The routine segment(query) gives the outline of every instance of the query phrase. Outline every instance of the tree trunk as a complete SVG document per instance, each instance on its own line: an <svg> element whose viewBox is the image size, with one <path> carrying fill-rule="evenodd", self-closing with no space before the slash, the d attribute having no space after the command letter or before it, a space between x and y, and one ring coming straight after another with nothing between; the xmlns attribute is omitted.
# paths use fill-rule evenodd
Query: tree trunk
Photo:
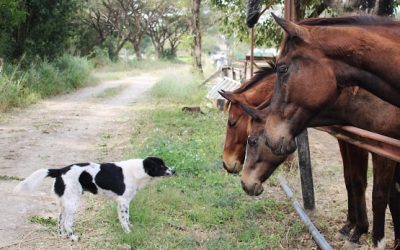
<svg viewBox="0 0 400 250"><path fill-rule="evenodd" d="M138 43L134 41L132 41L132 43L135 53L136 57L138 61L142 61L143 60L140 47L140 43Z"/></svg>
<svg viewBox="0 0 400 250"><path fill-rule="evenodd" d="M201 0L193 0L192 3L192 22L191 24L192 32L194 39L193 47L194 61L194 69L200 73L200 74L204 74L203 73L201 58L201 40L200 19L200 12Z"/></svg>

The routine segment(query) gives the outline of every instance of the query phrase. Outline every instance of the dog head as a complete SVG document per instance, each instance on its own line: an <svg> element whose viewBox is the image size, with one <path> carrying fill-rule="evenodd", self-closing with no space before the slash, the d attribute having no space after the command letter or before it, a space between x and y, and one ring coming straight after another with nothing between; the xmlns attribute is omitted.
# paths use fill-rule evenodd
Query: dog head
<svg viewBox="0 0 400 250"><path fill-rule="evenodd" d="M167 167L162 159L155 157L147 157L147 158L143 160L143 167L145 171L148 175L152 177L171 176L175 174L175 170L168 167Z"/></svg>

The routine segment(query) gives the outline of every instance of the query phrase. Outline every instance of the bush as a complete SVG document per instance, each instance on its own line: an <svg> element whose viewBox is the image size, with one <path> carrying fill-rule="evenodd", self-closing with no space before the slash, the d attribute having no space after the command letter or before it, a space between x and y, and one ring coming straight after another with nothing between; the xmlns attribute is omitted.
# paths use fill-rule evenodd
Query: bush
<svg viewBox="0 0 400 250"><path fill-rule="evenodd" d="M60 74L55 66L47 62L41 62L41 63L31 68L27 71L26 76L24 80L24 87L28 88L31 91L37 93L40 97L45 97L61 93L64 89L63 83L59 81L60 79Z"/></svg>
<svg viewBox="0 0 400 250"><path fill-rule="evenodd" d="M76 57L71 55L65 54L56 61L56 65L61 73L61 77L65 82L67 86L74 89L82 86L82 85L89 75L92 69L92 67L89 62L89 61L84 58Z"/></svg>
<svg viewBox="0 0 400 250"><path fill-rule="evenodd" d="M21 70L19 65L5 65L3 71L0 76L0 112L8 110L13 107L18 107L27 105L36 102L38 99L70 91L84 85L88 78L92 67L86 58L81 58L68 55L64 55L52 63L45 61L41 61L31 64L29 70Z"/></svg>

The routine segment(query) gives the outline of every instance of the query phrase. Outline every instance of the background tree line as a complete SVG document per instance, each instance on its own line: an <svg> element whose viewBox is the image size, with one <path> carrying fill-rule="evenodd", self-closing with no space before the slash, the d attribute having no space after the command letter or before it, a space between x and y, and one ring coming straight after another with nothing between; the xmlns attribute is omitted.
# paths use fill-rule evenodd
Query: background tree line
<svg viewBox="0 0 400 250"><path fill-rule="evenodd" d="M106 50L110 59L114 61L118 60L118 54L123 47L130 44L133 49L138 60L142 59L143 49L153 44L157 58L176 58L177 49L183 37L189 31L191 16L191 2L187 1L159 0L90 0L83 1L77 0L0 0L0 57L9 62L19 61L24 54L26 59L32 60L37 57L53 60L66 52L83 56L91 56L96 53L96 49Z"/></svg>

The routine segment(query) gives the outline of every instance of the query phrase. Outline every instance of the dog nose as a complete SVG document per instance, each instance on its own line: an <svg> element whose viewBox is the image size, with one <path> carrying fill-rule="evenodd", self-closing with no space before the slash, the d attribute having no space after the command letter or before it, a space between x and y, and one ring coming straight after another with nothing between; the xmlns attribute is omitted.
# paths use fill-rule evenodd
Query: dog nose
<svg viewBox="0 0 400 250"><path fill-rule="evenodd" d="M176 170L175 169L171 169L171 173L174 174L176 173Z"/></svg>

